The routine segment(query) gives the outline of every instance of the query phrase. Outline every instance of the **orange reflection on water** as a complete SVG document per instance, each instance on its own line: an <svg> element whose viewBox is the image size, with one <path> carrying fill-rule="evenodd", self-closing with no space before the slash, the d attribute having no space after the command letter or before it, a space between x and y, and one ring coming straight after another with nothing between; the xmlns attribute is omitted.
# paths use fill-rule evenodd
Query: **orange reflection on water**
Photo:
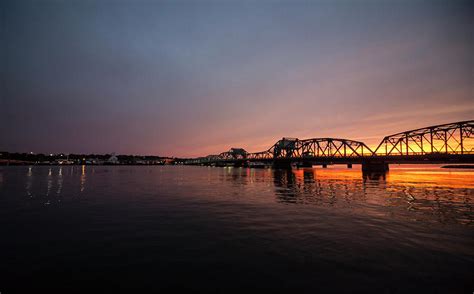
<svg viewBox="0 0 474 294"><path fill-rule="evenodd" d="M412 171L408 170L393 170L388 173L387 177L387 181L393 183L400 183L416 187L435 187L458 188L465 188L474 189L474 173L467 171L437 171L421 170L423 171L415 170Z"/></svg>
<svg viewBox="0 0 474 294"><path fill-rule="evenodd" d="M388 184L400 184L417 187L434 187L461 188L474 189L474 169L449 169L441 168L441 165L390 165L390 170L385 174L380 174L379 178L384 180ZM314 168L317 179L349 180L353 179L355 180L363 178L360 166L354 165L354 169L348 169L343 166L331 166L328 168ZM297 178L301 177L303 170L297 170L293 172Z"/></svg>
<svg viewBox="0 0 474 294"><path fill-rule="evenodd" d="M474 170L444 169L439 165L392 165L389 172L367 174L362 172L360 165L353 165L353 169L349 169L344 165L333 165L326 168L317 167L286 170L252 170L249 177L245 179L237 177L239 180L250 184L270 182L274 185L277 201L282 203L311 204L342 209L350 209L355 213L377 217L384 216L389 216L395 219L407 218L417 220L434 220L445 223L450 222L472 224L473 220L471 205L471 199L474 194Z"/></svg>
<svg viewBox="0 0 474 294"><path fill-rule="evenodd" d="M312 205L337 211L348 211L352 214L377 218L390 218L394 221L402 221L406 220L447 223L454 223L472 225L474 221L471 200L474 195L474 170L444 169L439 165L393 165L387 173L363 173L360 165L354 165L351 170L345 165L331 165L326 168L321 167L290 169L215 168L208 168L209 184L213 188L218 186L220 193L226 194L226 191L231 191L229 200L234 201L265 205L273 202L285 204L306 205ZM204 192L202 197L207 197Z"/></svg>
<svg viewBox="0 0 474 294"><path fill-rule="evenodd" d="M331 166L328 168L323 168L317 167L313 168L313 172L314 171L318 180L355 180L359 180L363 178L362 172L360 166L354 165L354 169L349 169L344 166ZM297 170L293 172L299 172Z"/></svg>

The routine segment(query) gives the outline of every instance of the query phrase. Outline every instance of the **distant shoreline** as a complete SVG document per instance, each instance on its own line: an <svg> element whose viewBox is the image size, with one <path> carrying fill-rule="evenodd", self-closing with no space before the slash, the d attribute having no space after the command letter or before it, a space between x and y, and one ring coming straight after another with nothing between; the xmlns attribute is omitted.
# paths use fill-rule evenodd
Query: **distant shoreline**
<svg viewBox="0 0 474 294"><path fill-rule="evenodd" d="M94 164L95 163L62 163L64 164L54 162L48 163L41 163L25 161L13 160L0 160L0 166L28 166L32 165L39 166L80 166L84 165L91 166L144 166L167 165L174 165L176 164L164 163L108 163L107 162Z"/></svg>
<svg viewBox="0 0 474 294"><path fill-rule="evenodd" d="M165 157L146 155L126 155L104 154L52 154L47 155L43 154L25 153L18 153L0 152L0 166L17 165L39 165L46 166L50 165L54 166L63 165L171 165L183 163L185 159L169 157Z"/></svg>

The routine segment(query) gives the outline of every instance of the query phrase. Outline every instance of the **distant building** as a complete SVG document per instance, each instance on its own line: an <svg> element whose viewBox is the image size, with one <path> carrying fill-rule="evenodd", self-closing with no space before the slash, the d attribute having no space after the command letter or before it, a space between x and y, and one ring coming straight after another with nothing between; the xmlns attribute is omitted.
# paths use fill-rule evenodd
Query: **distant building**
<svg viewBox="0 0 474 294"><path fill-rule="evenodd" d="M119 164L119 162L118 157L114 154L116 153L112 153L111 157L109 159L108 157L107 163L112 164Z"/></svg>

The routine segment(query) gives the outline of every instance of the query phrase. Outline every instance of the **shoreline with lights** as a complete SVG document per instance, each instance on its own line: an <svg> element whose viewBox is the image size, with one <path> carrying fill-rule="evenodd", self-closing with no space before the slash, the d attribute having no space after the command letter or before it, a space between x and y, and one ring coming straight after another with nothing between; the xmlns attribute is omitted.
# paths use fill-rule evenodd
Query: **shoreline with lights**
<svg viewBox="0 0 474 294"><path fill-rule="evenodd" d="M115 153L107 154L70 154L60 153L56 154L28 153L22 153L0 152L0 166L11 165L170 165L181 164L185 159L170 157L166 157L150 155L115 155Z"/></svg>

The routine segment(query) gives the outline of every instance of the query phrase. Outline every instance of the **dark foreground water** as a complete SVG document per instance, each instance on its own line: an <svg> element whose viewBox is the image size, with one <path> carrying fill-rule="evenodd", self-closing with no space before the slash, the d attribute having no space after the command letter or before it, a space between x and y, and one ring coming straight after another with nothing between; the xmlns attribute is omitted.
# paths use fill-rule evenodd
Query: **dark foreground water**
<svg viewBox="0 0 474 294"><path fill-rule="evenodd" d="M474 289L474 233L472 203L474 192L474 171L447 170L434 166L398 168L392 165L389 174L364 176L357 167L352 170L342 168L285 170L175 166L134 167L130 166L104 167L81 166L35 167L0 167L0 293L5 294L18 292L29 293L73 292L86 293L104 290L134 293L138 290L186 290L190 292L247 292L251 290L294 293L346 292L403 293L415 291L426 293L472 293Z"/></svg>

